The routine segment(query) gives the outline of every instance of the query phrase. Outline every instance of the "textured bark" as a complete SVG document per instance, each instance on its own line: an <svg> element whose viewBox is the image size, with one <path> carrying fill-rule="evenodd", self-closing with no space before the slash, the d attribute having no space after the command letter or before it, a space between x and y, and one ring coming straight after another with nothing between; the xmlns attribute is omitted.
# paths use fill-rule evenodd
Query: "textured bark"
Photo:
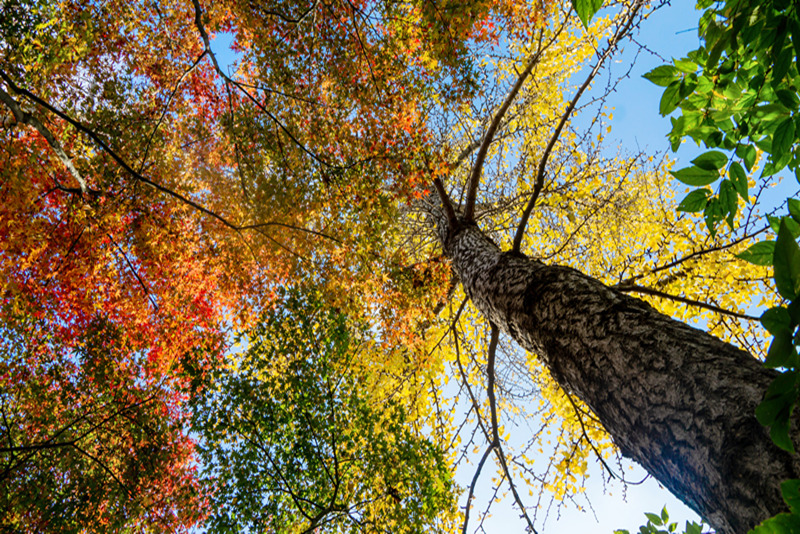
<svg viewBox="0 0 800 534"><path fill-rule="evenodd" d="M624 455L633 459L723 534L741 534L766 518L785 510L779 487L781 480L800 477L800 461L772 444L767 431L757 422L753 413L775 373L765 369L751 355L698 330L664 316L645 303L611 289L573 269L547 265L523 256L503 252L473 225L463 225L455 231L443 227L441 220L437 230L469 297L486 318L515 339L524 348L541 356L557 381L591 407Z"/></svg>

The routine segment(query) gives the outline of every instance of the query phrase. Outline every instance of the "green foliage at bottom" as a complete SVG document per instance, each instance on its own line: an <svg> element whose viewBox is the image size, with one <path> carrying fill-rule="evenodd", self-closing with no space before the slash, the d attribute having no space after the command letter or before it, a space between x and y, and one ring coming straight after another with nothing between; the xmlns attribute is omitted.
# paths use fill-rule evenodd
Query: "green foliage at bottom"
<svg viewBox="0 0 800 534"><path fill-rule="evenodd" d="M665 506L660 514L650 513L644 513L648 520L647 524L640 527L639 534L672 534L677 532L678 528L678 524L674 522L670 522L668 513ZM701 534L703 525L704 524L700 523L686 521L684 530L679 534ZM630 534L629 530L619 529L613 534Z"/></svg>
<svg viewBox="0 0 800 534"><path fill-rule="evenodd" d="M781 485L782 493L783 497L790 509L789 513L778 514L777 516L767 519L758 526L750 531L749 534L800 534L800 480L796 479L785 480Z"/></svg>
<svg viewBox="0 0 800 534"><path fill-rule="evenodd" d="M443 454L433 443L417 434L407 422L404 408L381 384L375 373L367 373L370 350L369 331L363 326L350 324L346 316L317 304L313 298L291 294L248 335L246 352L233 355L229 366L216 372L195 405L194 431L199 433L205 476L213 492L212 515L207 526L210 532L360 532L365 531L418 532L435 530L443 515L454 514L454 488Z"/></svg>

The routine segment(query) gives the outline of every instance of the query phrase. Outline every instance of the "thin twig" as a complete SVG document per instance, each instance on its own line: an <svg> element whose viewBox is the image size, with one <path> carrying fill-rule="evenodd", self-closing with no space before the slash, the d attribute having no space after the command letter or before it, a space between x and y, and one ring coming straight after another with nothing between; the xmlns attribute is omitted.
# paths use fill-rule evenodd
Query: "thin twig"
<svg viewBox="0 0 800 534"><path fill-rule="evenodd" d="M147 161L152 142L168 111L170 104L177 93L182 83L185 79L199 64L208 51L204 50L188 69L185 70L176 83L174 88L163 107L161 114L148 138L142 158L142 162L139 168L139 172L142 172Z"/></svg>
<svg viewBox="0 0 800 534"><path fill-rule="evenodd" d="M606 462L596 447L594 443L588 435L587 431L582 418L581 411L572 397L568 392L564 391L574 410L579 422L582 432L583 437L605 469L609 472L610 476L619 480L626 484L633 485L642 485L650 476L648 473L641 481L635 482L626 481L625 478L615 473Z"/></svg>
<svg viewBox="0 0 800 534"><path fill-rule="evenodd" d="M499 339L499 329L497 325L492 322L490 342L488 350L487 371L487 393L490 405L492 432L492 444L499 462L508 481L517 505L528 525L529 531L538 534L530 518L513 481L510 471L507 464L500 440L495 393L495 370L496 352Z"/></svg>
<svg viewBox="0 0 800 534"><path fill-rule="evenodd" d="M247 90L238 82L227 75L221 67L214 52L211 50L210 39L208 34L202 21L202 9L198 0L193 0L195 15L195 24L201 35L205 49L211 58L215 69L227 84L232 84L240 91L255 105L272 120L275 125L299 148L317 162L326 167L338 169L343 169L343 167L332 164L326 161L307 147L272 113Z"/></svg>
<svg viewBox="0 0 800 534"><path fill-rule="evenodd" d="M695 251L685 256L676 259L668 263L652 269L649 272L633 276L619 282L616 287L632 285L636 281L647 276L669 269L699 256L727 249L732 247L744 241L754 237L770 229L770 225L766 225L758 230L725 244L718 245L708 248Z"/></svg>
<svg viewBox="0 0 800 534"><path fill-rule="evenodd" d="M468 526L471 504L473 497L476 484L485 462L491 452L495 447L495 443L490 443L484 453L477 467L470 485L470 488L465 509L465 517L462 529L462 534L466 534Z"/></svg>
<svg viewBox="0 0 800 534"><path fill-rule="evenodd" d="M159 307L145 283L125 252L121 247L113 238L110 234L106 234L112 243L122 256L134 276L152 305L157 312Z"/></svg>

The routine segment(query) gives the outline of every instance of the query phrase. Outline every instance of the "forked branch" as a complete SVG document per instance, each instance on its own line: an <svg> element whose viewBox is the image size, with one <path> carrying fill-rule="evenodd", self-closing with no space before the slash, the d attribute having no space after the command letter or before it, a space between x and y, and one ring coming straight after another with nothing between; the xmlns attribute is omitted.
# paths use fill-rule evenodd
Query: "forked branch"
<svg viewBox="0 0 800 534"><path fill-rule="evenodd" d="M485 134L479 147L477 156L468 180L467 192L465 202L464 220L468 222L473 221L475 205L480 177L489 147L506 113L517 96L526 80L538 63L545 48L541 46L540 41L538 50L530 59L501 106L495 115Z"/></svg>
<svg viewBox="0 0 800 534"><path fill-rule="evenodd" d="M495 370L496 352L499 339L499 329L497 325L491 323L491 335L488 353L487 368L487 392L489 400L491 413L492 437L492 443L499 463L507 479L516 503L528 525L529 531L538 534L530 518L517 490L507 464L501 443L499 432L495 392Z"/></svg>
<svg viewBox="0 0 800 534"><path fill-rule="evenodd" d="M634 26L634 22L639 11L645 3L641 0L636 0L628 12L627 18L623 25L610 39L605 49L598 58L594 66L568 105L560 119L544 151L537 168L534 187L531 197L522 214L515 235L512 247L513 252L520 252L521 244L529 218L544 186L545 172L548 159L565 126L575 109L579 100L599 72L606 60L612 55L620 41L629 35Z"/></svg>

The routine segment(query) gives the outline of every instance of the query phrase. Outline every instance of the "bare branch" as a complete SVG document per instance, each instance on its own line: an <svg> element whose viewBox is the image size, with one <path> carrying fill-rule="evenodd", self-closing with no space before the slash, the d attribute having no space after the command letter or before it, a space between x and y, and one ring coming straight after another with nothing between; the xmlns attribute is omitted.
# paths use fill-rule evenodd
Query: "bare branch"
<svg viewBox="0 0 800 534"><path fill-rule="evenodd" d="M196 60L192 64L189 68L185 70L176 83L174 88L167 100L162 110L162 112L151 133L148 138L142 158L141 164L139 168L139 172L142 172L146 164L153 139L164 119L170 106L171 102L177 93L182 83L189 74L198 66L200 62L207 53L208 52L204 50Z"/></svg>
<svg viewBox="0 0 800 534"><path fill-rule="evenodd" d="M724 250L732 247L740 243L756 236L768 230L771 226L767 225L752 233L743 236L727 243L695 251L685 256L676 259L668 263L652 269L649 272L633 276L621 281L615 286L616 288L634 285L633 283L649 275L672 268L690 260L710 253Z"/></svg>
<svg viewBox="0 0 800 534"><path fill-rule="evenodd" d="M628 481L623 477L617 474L612 470L596 447L594 443L588 435L582 416L582 411L569 393L564 390L564 393L571 404L573 408L581 428L583 438L590 447L601 464L608 472L610 476L619 480L626 484L633 485L642 485L650 476L648 473L641 481L633 482Z"/></svg>
<svg viewBox="0 0 800 534"><path fill-rule="evenodd" d="M491 452L495 447L495 443L490 443L484 453L477 467L470 485L470 488L465 508L465 518L462 530L462 534L466 534L468 526L471 504L474 494L474 490L481 472L486 460Z"/></svg>
<svg viewBox="0 0 800 534"><path fill-rule="evenodd" d="M756 317L724 309L711 304L670 294L651 288L634 284L619 285L612 286L612 288L622 292L630 292L655 296L683 303L692 306L709 310L720 314L750 321L759 321L760 319Z"/></svg>
<svg viewBox="0 0 800 534"><path fill-rule="evenodd" d="M491 335L487 359L487 392L490 405L491 414L492 436L492 444L499 462L508 481L517 505L528 525L529 532L537 533L517 490L507 464L500 440L499 433L495 392L495 370L496 352L499 339L499 329L496 324L491 324Z"/></svg>
<svg viewBox="0 0 800 534"><path fill-rule="evenodd" d="M315 235L335 240L330 236L311 230L275 222L264 222L243 226L234 223L223 216L181 194L146 177L134 169L102 139L98 133L25 89L18 87L8 76L4 71L0 70L0 76L12 89L16 93L24 96L61 118L89 137L134 179L150 186L159 191L180 201L198 211L216 220L225 226L241 235L244 230L254 230L284 250L301 259L307 261L303 256L293 251L260 229L271 225L288 227Z"/></svg>
<svg viewBox="0 0 800 534"><path fill-rule="evenodd" d="M158 306L147 286L130 260L126 253L110 234L106 234L118 251L122 256L130 270L138 282L150 302L156 311L160 310Z"/></svg>

